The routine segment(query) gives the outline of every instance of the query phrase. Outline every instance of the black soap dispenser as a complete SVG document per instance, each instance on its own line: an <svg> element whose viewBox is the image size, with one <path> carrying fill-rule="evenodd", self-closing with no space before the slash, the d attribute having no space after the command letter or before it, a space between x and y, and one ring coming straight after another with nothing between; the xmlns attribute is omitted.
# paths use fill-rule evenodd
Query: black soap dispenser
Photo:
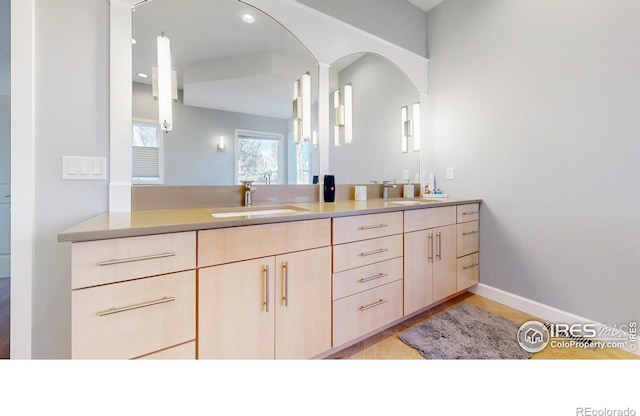
<svg viewBox="0 0 640 416"><path fill-rule="evenodd" d="M335 179L334 175L324 175L324 201L327 202L334 202L335 200Z"/></svg>

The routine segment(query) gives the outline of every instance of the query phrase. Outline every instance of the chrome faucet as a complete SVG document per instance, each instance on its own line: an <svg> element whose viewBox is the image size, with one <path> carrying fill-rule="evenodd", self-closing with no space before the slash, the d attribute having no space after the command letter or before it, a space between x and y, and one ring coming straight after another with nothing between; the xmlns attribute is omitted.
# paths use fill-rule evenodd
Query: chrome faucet
<svg viewBox="0 0 640 416"><path fill-rule="evenodd" d="M383 198L386 199L388 198L388 189L391 188L395 188L398 186L394 184L391 184L391 181L383 181Z"/></svg>
<svg viewBox="0 0 640 416"><path fill-rule="evenodd" d="M271 184L271 174L270 172L266 172L264 176L266 184L269 185Z"/></svg>
<svg viewBox="0 0 640 416"><path fill-rule="evenodd" d="M242 185L245 187L244 192L244 206L252 206L252 193L256 191L256 189L253 185L253 181L242 181Z"/></svg>

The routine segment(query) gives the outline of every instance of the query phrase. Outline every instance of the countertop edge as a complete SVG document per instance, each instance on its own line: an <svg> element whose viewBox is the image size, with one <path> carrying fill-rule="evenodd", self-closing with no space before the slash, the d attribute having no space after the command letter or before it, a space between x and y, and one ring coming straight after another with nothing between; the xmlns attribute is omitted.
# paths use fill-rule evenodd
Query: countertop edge
<svg viewBox="0 0 640 416"><path fill-rule="evenodd" d="M420 205L405 205L364 208L358 208L347 210L320 212L314 211L304 211L291 214L283 214L257 218L236 218L225 220L197 221L193 222L169 224L158 224L143 226L124 226L120 228L110 228L94 229L83 231L74 229L87 222L110 215L106 213L101 214L58 234L58 242L80 242L142 236L193 231L254 225L279 223L341 217L413 210L478 203L483 203L482 199L459 199L438 201ZM168 212L181 210L162 210ZM293 203L289 205L303 205ZM329 203L316 203L320 205Z"/></svg>

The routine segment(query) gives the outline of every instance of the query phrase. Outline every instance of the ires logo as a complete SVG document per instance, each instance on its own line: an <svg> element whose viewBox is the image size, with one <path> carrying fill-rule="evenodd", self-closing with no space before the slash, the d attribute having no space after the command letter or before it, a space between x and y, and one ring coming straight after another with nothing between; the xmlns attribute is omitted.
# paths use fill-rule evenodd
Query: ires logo
<svg viewBox="0 0 640 416"><path fill-rule="evenodd" d="M598 325L593 323L575 324L567 324L562 323L558 324L547 324L546 326L548 329L550 337L555 338L563 337L566 338L595 338L598 334Z"/></svg>
<svg viewBox="0 0 640 416"><path fill-rule="evenodd" d="M537 321L528 321L521 326L518 332L517 338L520 345L524 350L534 353L542 350L548 345L554 348L561 347L575 347L591 349L602 348L620 348L627 349L633 352L637 349L637 322L613 326L594 323L576 323L572 324L560 323L544 323Z"/></svg>

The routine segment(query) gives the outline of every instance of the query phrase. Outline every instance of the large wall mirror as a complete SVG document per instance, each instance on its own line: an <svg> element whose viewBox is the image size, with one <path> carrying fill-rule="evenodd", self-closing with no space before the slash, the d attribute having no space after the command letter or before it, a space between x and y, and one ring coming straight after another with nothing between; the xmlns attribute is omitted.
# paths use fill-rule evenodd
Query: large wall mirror
<svg viewBox="0 0 640 416"><path fill-rule="evenodd" d="M420 148L416 146L419 133L419 120L414 120L413 106L420 101L420 96L414 85L401 70L387 59L375 53L356 53L344 57L331 64L330 80L331 88L330 101L332 109L340 109L330 113L331 127L330 132L329 171L335 175L336 182L344 184L395 182L399 183L418 182L420 177ZM402 115L403 106L407 112L408 123L403 124ZM413 134L403 131L404 124L413 126ZM351 123L347 119L350 112L352 117ZM403 133L409 133L404 140ZM347 102L351 95L351 104ZM351 133L344 132L350 128Z"/></svg>
<svg viewBox="0 0 640 416"><path fill-rule="evenodd" d="M134 183L158 183L168 185L232 185L244 180L275 184L310 184L318 173L318 150L313 141L318 129L318 62L296 37L268 15L251 6L236 0L154 0L137 4L132 15L132 80L133 146L138 147L161 147L159 181L142 166L134 177ZM162 133L158 123L158 101L153 98L153 67L157 67L156 52L157 36L162 33L170 40L172 67L176 72L178 96L173 105L173 130ZM298 141L294 138L294 86L307 72L310 76L311 96L310 134ZM134 172L138 163L134 152Z"/></svg>

